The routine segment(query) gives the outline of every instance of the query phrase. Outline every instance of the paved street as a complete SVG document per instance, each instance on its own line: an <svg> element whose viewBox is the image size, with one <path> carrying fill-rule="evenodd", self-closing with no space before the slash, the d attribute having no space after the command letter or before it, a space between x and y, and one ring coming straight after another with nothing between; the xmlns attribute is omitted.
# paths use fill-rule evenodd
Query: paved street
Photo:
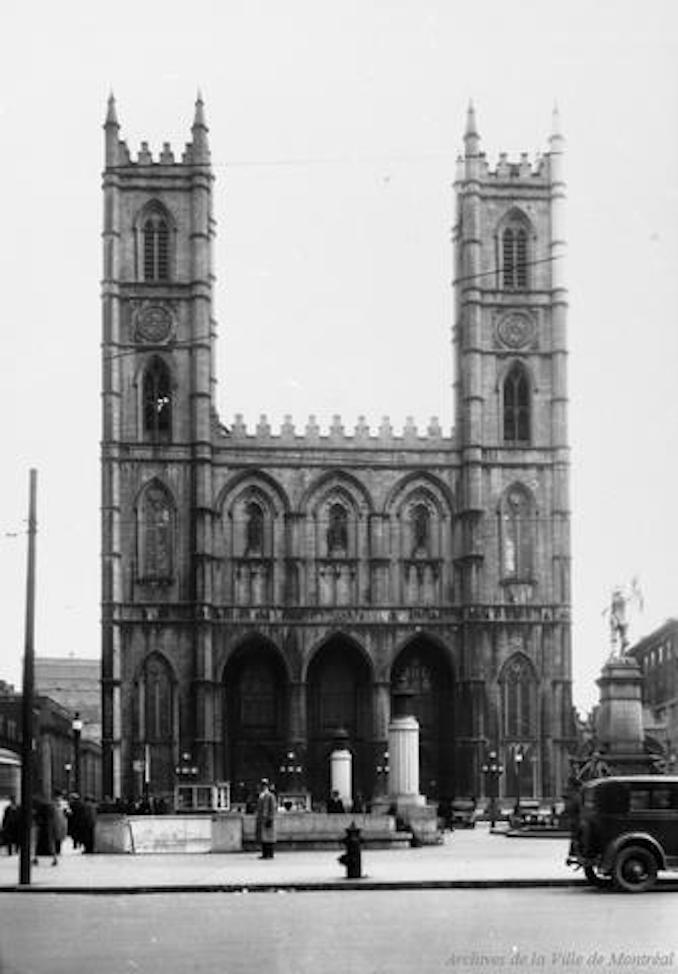
<svg viewBox="0 0 678 974"><path fill-rule="evenodd" d="M0 857L0 974L183 974L197 972L291 974L397 974L404 972L540 971L563 974L581 971L678 971L678 883L663 881L655 892L638 896L599 892L585 885L564 863L566 839L512 839L480 829L446 835L444 846L390 851L370 849L364 853L365 890L348 886L334 850L278 853L272 863L259 861L254 853L222 855L83 856L67 847L58 868L45 861L34 871L32 888L16 891L18 858Z"/></svg>
<svg viewBox="0 0 678 974"><path fill-rule="evenodd" d="M523 970L567 974L577 971L674 971L678 968L677 893L659 891L636 897L572 888L529 890L444 890L276 893L109 896L9 894L1 899L2 974L182 974L203 972L289 974L381 974L498 971ZM643 957L664 959L660 967Z"/></svg>

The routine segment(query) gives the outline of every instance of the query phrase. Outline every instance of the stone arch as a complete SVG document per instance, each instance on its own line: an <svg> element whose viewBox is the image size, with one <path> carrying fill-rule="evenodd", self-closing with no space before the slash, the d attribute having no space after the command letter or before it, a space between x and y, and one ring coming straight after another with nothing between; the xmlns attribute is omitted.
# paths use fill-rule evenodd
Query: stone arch
<svg viewBox="0 0 678 974"><path fill-rule="evenodd" d="M404 643L392 663L390 675L392 714L402 708L398 698L404 691L407 708L419 721L420 789L430 799L439 800L453 798L456 788L454 751L455 701L455 673L449 653L443 643L428 633L418 633Z"/></svg>
<svg viewBox="0 0 678 974"><path fill-rule="evenodd" d="M358 478L344 470L331 470L325 472L316 478L307 488L302 496L299 505L300 512L308 515L315 513L324 499L334 491L343 493L347 498L351 498L353 505L358 513L363 517L375 511L373 501L369 491L365 484Z"/></svg>
<svg viewBox="0 0 678 974"><path fill-rule="evenodd" d="M172 492L160 478L153 477L139 489L134 503L136 530L136 580L154 584L168 584L174 579L176 558L176 503Z"/></svg>
<svg viewBox="0 0 678 974"><path fill-rule="evenodd" d="M535 765L538 759L539 722L538 701L539 680L534 664L526 653L520 650L511 654L501 667L498 678L501 706L500 712L501 730L504 746L505 788L508 795L532 796L535 786Z"/></svg>
<svg viewBox="0 0 678 974"><path fill-rule="evenodd" d="M263 776L275 781L282 757L285 751L288 730L287 723L289 688L288 668L284 657L273 641L258 633L250 633L233 646L223 667L222 674L224 725L224 776L243 797L235 800L248 800L257 794L257 784Z"/></svg>
<svg viewBox="0 0 678 974"><path fill-rule="evenodd" d="M147 791L157 797L173 799L174 767L177 759L178 737L178 682L172 663L161 650L154 649L145 656L137 668L134 680L135 696L134 715L135 735L134 758L143 769L143 774L136 784L136 790L139 796Z"/></svg>
<svg viewBox="0 0 678 974"><path fill-rule="evenodd" d="M535 415L534 404L536 385L533 370L524 359L514 358L503 366L498 377L497 388L499 427L499 439L506 445L528 446L534 439L534 421Z"/></svg>
<svg viewBox="0 0 678 974"><path fill-rule="evenodd" d="M136 213L132 226L134 244L136 276L138 280L149 281L168 281L175 277L177 225L172 212L158 198L151 198Z"/></svg>
<svg viewBox="0 0 678 974"><path fill-rule="evenodd" d="M497 509L499 524L500 556L500 576L502 580L531 583L535 581L536 567L536 525L538 510L535 496L532 490L520 481L515 481L502 492Z"/></svg>
<svg viewBox="0 0 678 974"><path fill-rule="evenodd" d="M306 674L308 734L308 784L315 799L326 800L330 785L330 756L340 732L346 735L346 743L352 754L353 793L369 794L372 786L371 750L372 722L371 690L373 679L372 665L368 655L360 644L352 637L340 630L326 636L314 651L308 662Z"/></svg>
<svg viewBox="0 0 678 974"><path fill-rule="evenodd" d="M276 559L280 560L284 545L285 535L284 515L289 509L288 498L283 488L273 477L260 470L250 470L242 473L228 482L219 493L216 506L219 516L216 551L227 562L224 577L226 598L239 605L250 606L269 604L276 599Z"/></svg>
<svg viewBox="0 0 678 974"><path fill-rule="evenodd" d="M532 281L531 264L536 248L536 234L533 223L523 209L513 205L506 212L497 223L495 231L495 245L496 249L499 287L505 290L526 290Z"/></svg>
<svg viewBox="0 0 678 974"><path fill-rule="evenodd" d="M137 407L137 435L140 440L158 443L172 442L174 430L176 396L178 385L175 368L169 356L155 352L140 356L134 378Z"/></svg>

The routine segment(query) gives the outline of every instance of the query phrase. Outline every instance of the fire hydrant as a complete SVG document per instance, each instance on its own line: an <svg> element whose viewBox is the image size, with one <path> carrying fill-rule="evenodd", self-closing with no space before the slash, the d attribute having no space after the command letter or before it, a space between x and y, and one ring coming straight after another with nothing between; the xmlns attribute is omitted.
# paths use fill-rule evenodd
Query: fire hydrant
<svg viewBox="0 0 678 974"><path fill-rule="evenodd" d="M338 860L341 864L346 866L347 873L345 878L352 879L361 878L361 831L353 821L350 827L346 828L346 836L343 841L345 845L346 851L343 855L339 856Z"/></svg>

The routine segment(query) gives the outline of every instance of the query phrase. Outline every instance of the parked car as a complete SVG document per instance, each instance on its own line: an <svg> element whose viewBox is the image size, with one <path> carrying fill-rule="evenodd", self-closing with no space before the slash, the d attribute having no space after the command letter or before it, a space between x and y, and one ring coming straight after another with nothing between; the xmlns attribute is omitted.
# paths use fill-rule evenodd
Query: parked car
<svg viewBox="0 0 678 974"><path fill-rule="evenodd" d="M678 776L615 776L594 780L583 785L573 817L570 850L567 863L582 868L589 883L600 888L612 887L629 892L642 892L653 887L659 870L678 870Z"/></svg>
<svg viewBox="0 0 678 974"><path fill-rule="evenodd" d="M451 825L453 829L464 828L474 828L476 820L476 802L472 799L454 799L451 803Z"/></svg>
<svg viewBox="0 0 678 974"><path fill-rule="evenodd" d="M540 824L541 818L540 812L541 804L539 800L535 799L522 799L514 805L509 816L509 821L512 828L518 828Z"/></svg>

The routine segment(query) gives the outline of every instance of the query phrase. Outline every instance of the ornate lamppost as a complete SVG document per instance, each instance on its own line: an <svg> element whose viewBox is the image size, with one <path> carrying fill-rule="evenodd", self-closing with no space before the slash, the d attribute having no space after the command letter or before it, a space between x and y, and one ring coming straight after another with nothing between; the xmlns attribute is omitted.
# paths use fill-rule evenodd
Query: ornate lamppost
<svg viewBox="0 0 678 974"><path fill-rule="evenodd" d="M522 745L518 744L515 749L514 755L516 784L516 797L515 814L520 816L521 788L521 773L522 763L525 757Z"/></svg>
<svg viewBox="0 0 678 974"><path fill-rule="evenodd" d="M383 796L387 794L388 786L389 762L389 753L388 749L385 749L379 762L376 766L378 795Z"/></svg>
<svg viewBox="0 0 678 974"><path fill-rule="evenodd" d="M74 757L74 775L75 791L80 797L81 791L81 757L80 752L81 738L83 727L83 722L80 717L79 712L75 712L71 725L73 735Z"/></svg>
<svg viewBox="0 0 678 974"><path fill-rule="evenodd" d="M494 829L497 816L497 803L499 792L499 778L504 773L504 768L500 761L496 750L490 750L487 754L486 762L482 765L481 770L486 779L486 790L489 794L490 802L489 806L490 822L490 827Z"/></svg>
<svg viewBox="0 0 678 974"><path fill-rule="evenodd" d="M299 790L299 782L302 771L302 767L299 761L298 755L294 749L290 748L286 753L282 763L278 769L285 782L285 790L289 792L294 792Z"/></svg>

